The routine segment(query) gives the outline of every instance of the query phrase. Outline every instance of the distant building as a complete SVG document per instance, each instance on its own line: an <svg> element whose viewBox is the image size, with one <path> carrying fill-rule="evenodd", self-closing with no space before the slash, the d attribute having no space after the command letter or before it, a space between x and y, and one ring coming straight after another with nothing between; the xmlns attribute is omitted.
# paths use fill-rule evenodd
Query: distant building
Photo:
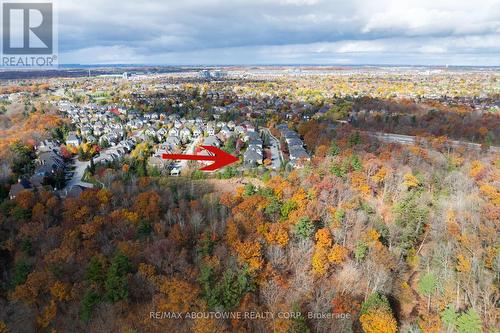
<svg viewBox="0 0 500 333"><path fill-rule="evenodd" d="M211 78L211 75L209 70L203 70L199 72L199 74L200 78L204 79L208 79L207 80Z"/></svg>
<svg viewBox="0 0 500 333"><path fill-rule="evenodd" d="M225 77L227 74L226 72L219 70L217 70L212 73L212 77L217 79Z"/></svg>
<svg viewBox="0 0 500 333"><path fill-rule="evenodd" d="M226 72L220 70L216 70L212 72L209 70L203 70L199 72L199 77L206 80L215 79L219 79L223 78L228 75L227 74Z"/></svg>

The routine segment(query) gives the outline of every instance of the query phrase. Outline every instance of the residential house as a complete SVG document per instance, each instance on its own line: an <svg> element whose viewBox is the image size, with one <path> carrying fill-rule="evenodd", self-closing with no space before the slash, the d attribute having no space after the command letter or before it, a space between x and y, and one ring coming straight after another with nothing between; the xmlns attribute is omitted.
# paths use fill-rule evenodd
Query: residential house
<svg viewBox="0 0 500 333"><path fill-rule="evenodd" d="M233 136L233 132L226 126L223 126L220 131L219 133L223 136L224 139L228 139L232 134Z"/></svg>
<svg viewBox="0 0 500 333"><path fill-rule="evenodd" d="M33 191L33 188L31 184L28 180L24 179L18 179L17 183L11 186L9 193L9 197L11 200L15 198L19 193L25 190L32 191Z"/></svg>
<svg viewBox="0 0 500 333"><path fill-rule="evenodd" d="M218 138L214 135L210 135L204 139L204 145L219 147L221 146L221 143Z"/></svg>
<svg viewBox="0 0 500 333"><path fill-rule="evenodd" d="M66 141L66 145L70 146L68 145L74 146L76 147L80 145L80 140L77 136L75 132L69 132Z"/></svg>
<svg viewBox="0 0 500 333"><path fill-rule="evenodd" d="M258 164L262 164L263 162L263 153L262 149L257 146L249 146L243 155L244 161L246 165L251 166Z"/></svg>
<svg viewBox="0 0 500 333"><path fill-rule="evenodd" d="M191 140L192 136L191 130L188 129L190 128L184 127L179 132L180 137L183 143L184 142L189 142L187 141Z"/></svg>

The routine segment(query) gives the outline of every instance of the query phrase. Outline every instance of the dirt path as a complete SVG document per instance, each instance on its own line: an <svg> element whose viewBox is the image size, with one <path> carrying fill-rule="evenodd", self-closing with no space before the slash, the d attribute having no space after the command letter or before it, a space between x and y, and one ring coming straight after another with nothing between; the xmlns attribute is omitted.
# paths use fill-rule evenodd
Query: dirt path
<svg viewBox="0 0 500 333"><path fill-rule="evenodd" d="M213 186L214 192L235 192L237 188L245 185L251 182L255 186L264 186L263 181L259 179L246 177L244 178L220 179L210 179L202 180Z"/></svg>

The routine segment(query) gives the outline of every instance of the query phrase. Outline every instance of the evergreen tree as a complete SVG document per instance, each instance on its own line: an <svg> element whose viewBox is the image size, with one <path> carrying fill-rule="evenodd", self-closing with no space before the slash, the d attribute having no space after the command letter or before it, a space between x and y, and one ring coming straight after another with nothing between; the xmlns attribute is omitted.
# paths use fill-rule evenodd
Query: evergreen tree
<svg viewBox="0 0 500 333"><path fill-rule="evenodd" d="M106 297L110 302L114 303L120 300L126 300L128 297L128 283L126 274L132 269L131 264L129 260L124 254L118 253L114 258L112 263L108 270L105 283L105 293Z"/></svg>
<svg viewBox="0 0 500 333"><path fill-rule="evenodd" d="M100 296L95 292L91 290L86 292L84 296L81 304L80 317L84 322L86 322L90 320L93 309L100 301Z"/></svg>
<svg viewBox="0 0 500 333"><path fill-rule="evenodd" d="M315 229L314 225L308 218L304 217L302 217L298 222L295 227L295 232L298 237L302 239L306 239L310 237L314 234Z"/></svg>
<svg viewBox="0 0 500 333"><path fill-rule="evenodd" d="M482 327L480 318L476 311L473 308L469 308L466 312L460 315L457 320L457 329L458 333L482 333Z"/></svg>
<svg viewBox="0 0 500 333"><path fill-rule="evenodd" d="M86 280L92 283L99 284L103 282L104 280L104 276L102 264L98 259L97 257L92 257L88 266L87 269L85 276Z"/></svg>

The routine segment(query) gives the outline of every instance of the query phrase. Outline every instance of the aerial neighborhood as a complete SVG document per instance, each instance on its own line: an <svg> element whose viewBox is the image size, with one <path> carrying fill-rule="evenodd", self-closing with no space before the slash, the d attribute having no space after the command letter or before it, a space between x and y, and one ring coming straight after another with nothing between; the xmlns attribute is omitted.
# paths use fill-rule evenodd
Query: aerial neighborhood
<svg viewBox="0 0 500 333"><path fill-rule="evenodd" d="M92 69L109 73L17 82L0 87L0 186L0 300L0 333L3 321L11 327L26 323L26 328L6 332L89 332L102 325L103 331L146 332L362 332L370 333L423 332L483 332L468 325L456 330L439 318L474 322L475 327L496 328L494 287L499 254L494 221L499 216L498 165L500 126L498 112L498 71L477 69L463 74L460 69L429 73L428 69L292 67L262 67L254 68L186 68ZM256 322L152 320L150 310L169 311L181 307L198 311L286 311L346 316L330 322L310 319L260 325ZM113 326L105 324L125 311L128 319ZM232 160L216 169L218 155Z"/></svg>
<svg viewBox="0 0 500 333"><path fill-rule="evenodd" d="M89 170L99 164L121 163L123 159L141 144L147 144L146 155L147 167L163 175L179 176L196 167L185 161L175 161L162 158L164 154L180 153L189 154L210 154L199 146L214 146L225 150L240 158L241 162L235 168L241 171L258 167L278 171L287 164L289 168L300 167L301 163L309 161L309 156L301 139L296 131L289 129L285 123L276 126L279 136L274 136L264 124L257 124L252 117L263 114L258 107L250 107L251 103L244 98L224 106L213 106L209 121L206 117L183 115L159 111L143 112L124 106L81 103L63 99L55 104L60 113L70 124L62 142L55 140L46 140L36 147L36 167L32 176L28 178L20 178L18 183L11 188L9 197L14 198L16 194L25 189L32 190L45 185L44 179L49 176L53 178L57 175L57 181L52 181L50 189L64 196L78 195L86 188L91 188L96 185L87 180ZM215 102L234 95L226 92L208 91L205 96ZM244 110L243 117L227 117L228 112L235 109ZM133 94L134 98L139 98L142 102L149 103L148 98L141 93ZM176 107L183 107L183 102L178 102ZM69 158L65 155L69 152L74 154Z"/></svg>
<svg viewBox="0 0 500 333"><path fill-rule="evenodd" d="M276 91L270 92L266 86L280 75L267 70L243 73L233 72L230 79L226 72L205 70L197 75L139 75L133 74L98 77L92 80L63 80L50 92L53 98L50 103L69 124L59 138L46 140L36 146L34 169L28 175L24 175L11 187L9 195L13 198L23 189L49 188L62 196L79 194L84 189L103 185L91 179L96 165L125 164L130 156L138 157L142 161L136 169L171 176L188 175L197 169L195 162L168 160L163 158L163 154L210 154L200 146L215 146L240 158L241 162L225 170L227 175L258 170L278 171L282 169L300 168L311 161L310 149L297 123L330 119L331 125L321 133L330 137L335 131L336 124L349 124L367 130L393 131L396 124L407 123L414 125L415 117L398 110L391 110L391 106L366 100L359 105L334 94L319 93L307 89L309 74L301 75L301 81L290 81L298 96L289 96L290 87L274 84ZM439 76L417 75L424 94L418 98L411 92L403 96L410 98L437 100L446 105L452 105L458 97L435 95L432 85L445 83ZM464 105L469 104L471 108L493 112L498 107L487 99L470 98L465 93L460 102ZM373 83L360 75L354 77L353 86L371 96L378 96L382 90L372 90ZM4 95L8 103L30 97L26 91ZM322 137L318 132L308 143L318 144ZM388 74L375 72L372 77L375 81ZM438 134L438 123L434 121L430 130ZM457 136L474 129L460 130L457 126ZM380 139L401 140L399 137L387 138L377 133ZM470 88L461 82L456 86L462 90ZM343 84L345 77L339 76L338 81ZM328 88L331 81L325 81L324 85Z"/></svg>

